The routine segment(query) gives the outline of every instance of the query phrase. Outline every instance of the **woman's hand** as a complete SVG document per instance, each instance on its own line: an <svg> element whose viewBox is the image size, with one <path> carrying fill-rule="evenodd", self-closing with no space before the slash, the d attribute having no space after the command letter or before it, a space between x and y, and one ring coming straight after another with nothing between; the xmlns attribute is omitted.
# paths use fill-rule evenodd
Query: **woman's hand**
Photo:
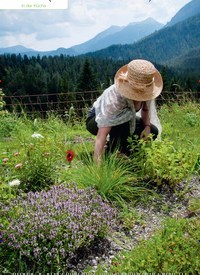
<svg viewBox="0 0 200 275"><path fill-rule="evenodd" d="M140 138L144 140L148 140L149 136L151 132L151 126L149 125L145 125L145 127L143 131L141 133Z"/></svg>
<svg viewBox="0 0 200 275"><path fill-rule="evenodd" d="M146 140L149 138L149 134L151 133L150 118L150 115L148 107L146 102L144 102L142 108L141 115L144 126L144 130L142 132L140 136L141 139Z"/></svg>

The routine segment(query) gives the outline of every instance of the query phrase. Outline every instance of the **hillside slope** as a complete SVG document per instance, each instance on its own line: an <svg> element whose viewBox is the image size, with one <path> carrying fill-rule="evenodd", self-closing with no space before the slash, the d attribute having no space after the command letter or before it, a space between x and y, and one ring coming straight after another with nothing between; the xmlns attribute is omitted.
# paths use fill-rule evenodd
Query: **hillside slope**
<svg viewBox="0 0 200 275"><path fill-rule="evenodd" d="M166 25L166 27L174 25L177 23L187 19L196 15L199 13L200 13L200 0L193 0L187 4L179 10L171 20Z"/></svg>
<svg viewBox="0 0 200 275"><path fill-rule="evenodd" d="M94 53L89 53L86 55L101 58L111 58L115 60L128 60L136 58L143 58L151 60L157 63L164 64L171 60L175 58L181 57L189 52L193 49L198 48L200 44L200 14L197 15L186 20L178 23L176 25L162 29L134 44L128 45L117 45L109 47L103 50L98 51Z"/></svg>

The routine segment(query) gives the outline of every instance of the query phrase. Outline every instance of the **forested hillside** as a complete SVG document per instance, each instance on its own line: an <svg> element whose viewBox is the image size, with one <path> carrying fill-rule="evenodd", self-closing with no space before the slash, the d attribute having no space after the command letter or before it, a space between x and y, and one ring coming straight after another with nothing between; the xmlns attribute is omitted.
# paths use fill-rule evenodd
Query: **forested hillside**
<svg viewBox="0 0 200 275"><path fill-rule="evenodd" d="M20 95L41 94L74 92L75 93L79 91L103 90L112 83L116 71L123 65L129 62L128 60L97 59L97 58L81 56L82 57L66 57L62 55L53 57L33 57L29 58L26 56L17 55L11 54L13 55L0 55L0 79L3 81L0 83L3 88L6 95ZM155 64L158 69L160 70L164 80L164 90L173 90L173 83L181 83L181 87L184 89L197 89L197 82L186 77L183 78L168 67ZM193 83L190 87L186 86L188 82Z"/></svg>
<svg viewBox="0 0 200 275"><path fill-rule="evenodd" d="M4 55L0 56L0 79L2 79L2 84L4 88L4 92L8 95L31 94L36 94L64 92L70 91L71 92L79 90L93 90L106 87L112 80L115 72L119 67L123 65L125 61L100 60L92 58L78 57L66 57L62 55L53 57L34 57L28 58L26 55L24 56L12 54L13 55ZM85 83L83 83L83 73L85 73Z"/></svg>
<svg viewBox="0 0 200 275"><path fill-rule="evenodd" d="M111 58L117 60L128 60L136 58L144 58L160 64L168 64L168 61L171 61L176 58L180 57L199 47L200 39L200 12L199 14L186 20L179 23L171 27L167 27L163 29L158 31L151 35L134 44L120 45L114 45L103 50L98 51L94 53L88 53L88 57L89 56L100 58ZM186 65L190 67L190 64Z"/></svg>

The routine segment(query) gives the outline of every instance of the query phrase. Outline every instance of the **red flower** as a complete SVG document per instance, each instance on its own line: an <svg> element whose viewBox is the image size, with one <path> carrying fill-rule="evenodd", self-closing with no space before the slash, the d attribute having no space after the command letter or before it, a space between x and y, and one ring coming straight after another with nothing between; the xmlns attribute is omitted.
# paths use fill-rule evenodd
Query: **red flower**
<svg viewBox="0 0 200 275"><path fill-rule="evenodd" d="M67 150L66 153L66 159L70 164L73 159L75 155L75 153L71 150Z"/></svg>
<svg viewBox="0 0 200 275"><path fill-rule="evenodd" d="M2 83L3 82L0 78L0 83Z"/></svg>

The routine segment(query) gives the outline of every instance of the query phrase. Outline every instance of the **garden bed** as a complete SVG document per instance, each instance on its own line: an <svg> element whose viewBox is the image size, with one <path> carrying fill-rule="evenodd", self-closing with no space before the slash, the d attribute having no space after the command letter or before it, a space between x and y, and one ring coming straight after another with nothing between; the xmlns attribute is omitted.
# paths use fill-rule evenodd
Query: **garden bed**
<svg viewBox="0 0 200 275"><path fill-rule="evenodd" d="M20 272L43 273L52 273L74 272L81 273L90 272L100 274L104 272L112 273L133 272L189 272L193 274L200 269L198 258L199 252L199 205L200 197L199 170L200 166L199 159L199 108L197 104L190 104L181 106L162 106L160 112L163 128L163 140L139 144L139 150L129 158L113 154L103 160L101 165L97 166L93 161L94 139L85 129L85 124L81 122L75 124L67 123L56 116L50 116L47 120L37 119L31 120L25 116L20 117L4 112L0 116L0 195L1 207L0 219L1 227L0 233L4 232L0 239L0 273L4 274ZM98 200L98 208L92 207L88 213L87 207L97 199L87 199L85 204L79 201L79 208L84 211L81 217L66 207L66 202L71 200L72 194L62 202L62 196L52 204L49 200L49 190L54 190L53 199L59 185L63 188L76 186L76 190L84 190L88 194L86 190L92 190ZM36 219L44 214L47 223L42 227L42 223ZM24 214L26 226L19 227L18 223ZM40 199L36 205L32 204L34 195ZM106 209L112 209L115 213L115 218L108 213ZM25 227L26 238L19 239ZM39 241L34 243L39 247L33 247L35 236ZM31 201L26 201L26 196L31 197ZM74 200L74 206L78 201L78 196ZM37 257L37 252L41 257L41 263ZM18 200L12 209L14 199ZM22 203L24 199L27 203L26 207ZM91 212L95 219L90 219ZM63 211L59 212L61 203ZM52 227L48 232L48 224ZM50 215L51 223L47 222ZM52 205L58 208L56 212ZM10 230L13 224L15 229ZM42 198L43 194L47 199ZM32 228L36 229L33 233Z"/></svg>
<svg viewBox="0 0 200 275"><path fill-rule="evenodd" d="M82 252L79 259L71 265L72 270L79 273L84 272L84 269L89 266L89 270L93 273L98 269L98 265L101 264L103 272L109 271L110 267L115 263L114 259L117 254L122 251L130 251L137 247L141 241L147 240L150 238L163 227L163 223L167 217L178 219L182 218L187 219L194 217L200 217L200 209L194 209L190 203L194 200L200 200L200 182L198 177L193 176L189 182L187 194L185 188L186 181L178 184L176 190L177 194L173 191L171 191L167 188L162 188L159 193L159 197L152 200L150 206L145 203L136 205L135 208L137 218L133 222L133 227L128 229L121 227L117 228L113 231L104 239L96 240L94 244L87 250ZM185 196L178 197L182 191Z"/></svg>

